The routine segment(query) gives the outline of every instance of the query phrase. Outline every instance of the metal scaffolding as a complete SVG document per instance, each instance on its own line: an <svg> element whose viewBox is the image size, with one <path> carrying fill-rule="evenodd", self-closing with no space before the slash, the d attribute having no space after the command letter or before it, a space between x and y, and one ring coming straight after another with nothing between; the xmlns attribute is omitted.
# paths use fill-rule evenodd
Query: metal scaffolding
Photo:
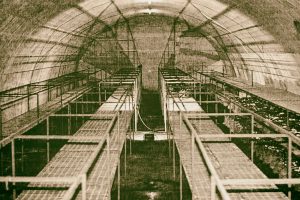
<svg viewBox="0 0 300 200"><path fill-rule="evenodd" d="M257 119L256 115L243 109L242 112L218 112L218 106L215 106L212 112L203 110L204 104L217 104L224 103L224 99L218 97L216 91L209 88L211 83L207 82L202 79L196 80L189 75L178 69L174 68L162 68L159 73L162 104L166 130L172 134L173 138L173 175L175 179L175 145L179 153L180 165L180 199L182 199L182 167L184 170L192 192L193 199L204 197L208 199L216 199L218 194L221 199L229 199L237 197L240 194L232 191L242 191L262 189L267 191L276 188L275 185L288 185L289 189L288 195L291 199L291 186L300 184L300 178L292 178L292 150L297 144L297 140L289 134L279 132L279 134L258 134L254 131ZM235 138L250 140L250 153L249 157L254 163L255 141L261 138L268 138L286 141L287 155L287 177L283 179L268 179L251 161L247 160L247 156L240 151L237 151L235 145L231 140ZM230 134L223 134L223 131L215 124L220 116L229 117L233 117L237 116L246 118L250 117L248 127L243 133L230 132ZM247 196L252 199L257 198L272 197L274 199L287 199L283 193L277 192L258 192L249 193L242 192L244 196ZM237 164L239 169L235 168L233 164Z"/></svg>
<svg viewBox="0 0 300 200"><path fill-rule="evenodd" d="M133 121L134 131L136 131L137 126L137 110L139 107L141 84L141 73L140 69L130 68L120 70L110 77L104 80L99 80L95 79L89 80L89 90L79 97L70 101L58 111L49 113L46 117L46 134L30 135L15 135L10 139L11 144L12 176L8 177L0 177L0 182L5 182L8 188L8 183L12 183L13 193L13 197L19 199L24 199L57 198L59 195L63 199L69 199L78 198L87 199L102 198L100 199L110 198L110 193L117 166L118 178L118 198L120 198L120 156L125 143L125 150L127 142L125 141L129 132L130 145L130 153L131 147L132 131L127 132ZM16 140L44 140L47 144L47 164L37 177L22 177L16 176L15 143ZM66 141L66 143L52 159L50 155L50 147L49 143L54 140ZM26 188L17 198L16 191L16 183L28 183L29 187L45 188L35 192L26 191ZM67 128L60 133L50 125L56 120L63 122L61 119L67 119ZM68 189L47 192L47 188L59 188L64 187ZM96 184L100 184L100 189L92 187ZM78 119L84 119L80 124ZM135 116L133 120L131 116Z"/></svg>

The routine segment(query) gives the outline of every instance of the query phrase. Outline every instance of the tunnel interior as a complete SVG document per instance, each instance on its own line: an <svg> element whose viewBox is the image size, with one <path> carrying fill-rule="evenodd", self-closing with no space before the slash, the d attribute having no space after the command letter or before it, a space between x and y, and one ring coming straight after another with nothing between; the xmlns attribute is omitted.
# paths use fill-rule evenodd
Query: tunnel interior
<svg viewBox="0 0 300 200"><path fill-rule="evenodd" d="M193 138L202 131L201 124L208 121L214 123L206 127L209 133L216 129L226 134L265 134L272 138L222 138L220 143L236 145L268 178L280 178L295 179L300 177L300 38L299 34L300 4L298 0L281 1L273 0L256 0L252 2L240 0L67 0L62 2L58 0L49 0L42 3L36 0L1 0L0 5L0 104L0 146L1 156L0 198L15 199L29 198L30 190L46 190L47 185L35 185L33 177L46 176L48 167L54 165L53 170L67 166L55 161L67 152L78 152L78 162L74 164L74 172L81 163L88 163L88 168L84 167L83 179L74 183L74 198L84 198L84 189L96 188L88 183L107 160L113 164L107 168L112 171L100 176L113 179L102 185L111 185L110 190L89 198L102 199L198 199L194 196L197 191L183 157L185 151L196 144L196 149L212 177L217 177L216 194L223 197L221 179L213 173L205 158L207 150L217 168L222 165L214 146L201 137L181 146L180 132L189 132ZM293 199L299 197L299 183L292 185L285 183L283 187L276 184L277 189ZM50 190L71 192L70 187L57 185ZM229 194L236 193L242 197L248 190L231 189ZM95 133L95 128L105 135L103 142L96 142L100 136ZM189 115L201 113L207 117L194 118ZM269 136L278 132L283 138ZM31 188L27 194L23 193L24 188ZM24 177L31 177L29 181L22 181ZM230 179L229 173L222 178ZM94 160L88 160L89 156L94 156ZM206 149L201 149L202 141ZM120 131L126 134L120 136ZM264 189L252 190L257 192ZM163 141L156 141L160 137Z"/></svg>

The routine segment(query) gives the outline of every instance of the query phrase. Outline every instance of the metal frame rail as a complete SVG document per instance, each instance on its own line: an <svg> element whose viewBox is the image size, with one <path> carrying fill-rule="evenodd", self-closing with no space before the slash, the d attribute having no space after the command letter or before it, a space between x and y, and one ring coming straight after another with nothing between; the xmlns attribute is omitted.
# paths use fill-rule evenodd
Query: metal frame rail
<svg viewBox="0 0 300 200"><path fill-rule="evenodd" d="M81 85L86 86L90 76L99 72L96 70L90 74L89 70L84 70L69 74L56 78L45 81L30 84L22 86L5 91L0 92L0 138L1 140L5 137L3 128L5 122L12 120L25 114L31 112L36 112L37 123L38 123L45 118L41 116L41 105L40 95L43 93L47 93L47 98L46 103L57 100L57 98L61 98L59 101L61 108L64 104L63 94L70 94L69 90L70 91L75 90ZM22 106L26 104L27 107L25 111L23 111L12 118L6 119L4 118L3 114L6 110L11 108L14 106L18 105ZM53 99L52 91L56 91L56 95L54 99ZM35 106L31 105L35 103L33 102L36 101ZM22 132L26 131L28 129L26 128ZM68 89L64 89L67 85ZM21 132L17 134L22 134Z"/></svg>
<svg viewBox="0 0 300 200"><path fill-rule="evenodd" d="M161 80L162 102L164 110L168 111L168 106L166 102L167 98L173 98L173 103L175 103L179 110L180 126L180 131L182 125L185 124L190 132L192 139L192 160L194 159L194 153L193 153L195 149L194 144L196 141L196 144L201 153L201 154L208 169L211 177L211 199L216 199L216 188L220 194L222 199L231 199L225 187L227 184L232 186L241 184L242 185L248 185L277 184L282 184L286 185L290 188L292 184L300 184L300 179L292 178L291 161L292 163L292 149L294 138L287 134L254 134L254 115L250 113L195 113L191 114L188 112L181 111L178 103L183 103L175 101L175 98L171 91L169 91L168 86L168 82ZM286 179L228 179L224 180L220 179L204 146L202 139L212 139L214 140L218 138L251 138L251 158L253 162L253 143L254 139L265 138L288 138L288 163L287 168L288 174ZM223 134L199 134L195 129L189 120L189 119L194 118L205 118L213 116L223 116L226 115L238 115L251 116L251 134L231 134L227 135ZM181 163L182 158L180 158L180 199L182 199L182 161ZM173 165L174 179L175 177L175 153L173 148ZM164 114L169 120L169 116L168 112L164 112ZM164 73L161 73L161 77L163 77L159 79L164 79ZM288 195L291 199L291 193L289 190ZM194 168L193 166L194 162L192 161L192 172ZM173 143L174 146L174 140Z"/></svg>
<svg viewBox="0 0 300 200"><path fill-rule="evenodd" d="M224 99L228 102L236 105L241 108L241 109L254 115L255 119L256 120L264 124L273 129L277 132L282 134L286 134L293 138L294 142L298 145L300 146L300 138L298 137L290 131L287 130L271 121L272 120L267 120L261 116L250 109L242 105L234 99L229 96L225 94L221 91L217 90L217 84L220 83L224 89L225 85L227 85L234 88L238 91L241 91L245 93L267 102L273 105L281 108L286 110L287 114L287 119L289 115L288 113L292 113L299 114L292 111L290 110L281 106L277 105L250 92L238 87L220 80L219 80L215 77L213 77L208 74L203 73L198 71L199 72L195 72L202 75L201 76L207 77L215 82L215 88L211 88L216 94L219 100L220 99ZM209 85L214 83L210 81ZM200 81L201 83L202 79L201 77ZM204 81L206 82L206 77Z"/></svg>
<svg viewBox="0 0 300 200"><path fill-rule="evenodd" d="M110 134L115 125L117 124L118 137L120 140L120 113L123 106L125 103L125 111L126 109L126 100L129 94L129 89L125 89L125 98L120 98L118 102L121 105L114 112L114 114L104 115L106 116L101 115L101 111L99 114L52 114L50 116L47 116L47 135L39 135L29 136L25 135L13 136L11 140L12 173L12 177L0 177L0 182L4 182L8 188L8 183L12 183L14 187L16 183L24 182L35 183L68 183L69 185L67 192L64 195L62 200L73 199L73 198L80 185L82 190L82 199L84 200L88 197L86 196L87 184L87 179L88 173L95 162L99 156L106 143L107 149L108 147L107 154L110 159ZM16 177L15 154L15 139L47 140L47 151L48 163L49 161L49 140L69 140L84 143L86 139L88 141L85 142L92 143L98 144L81 171L78 176L72 177ZM109 125L105 132L104 137L83 136L69 135L49 135L49 117L89 117L94 118L98 120L111 118ZM129 87L133 90L132 100L129 104L134 104L135 111L134 109L135 114L139 104L140 86L141 76L140 78L141 71L136 71L139 73L135 73L136 78L134 80L133 86ZM120 162L118 162L118 199L120 199L120 173ZM14 189L13 197L16 198L16 192ZM103 83L106 81L100 81L99 86Z"/></svg>

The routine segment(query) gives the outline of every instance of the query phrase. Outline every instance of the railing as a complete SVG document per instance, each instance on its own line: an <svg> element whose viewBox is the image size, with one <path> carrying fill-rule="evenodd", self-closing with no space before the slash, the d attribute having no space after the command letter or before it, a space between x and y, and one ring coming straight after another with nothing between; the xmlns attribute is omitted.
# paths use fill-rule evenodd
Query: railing
<svg viewBox="0 0 300 200"><path fill-rule="evenodd" d="M202 75L201 76L207 77L217 83L215 85L216 87L213 89L217 96L222 98L224 99L231 104L235 104L243 110L254 115L255 119L256 120L264 124L265 124L273 129L278 132L281 133L289 135L293 138L295 143L300 146L300 138L295 135L291 131L287 130L271 121L272 120L267 120L261 116L250 109L242 105L237 101L227 96L222 91L218 91L217 88L217 84L220 83L225 91L224 86L227 85L231 87L235 88L235 90L245 92L248 96L252 96L268 103L275 107L278 107L286 111L286 118L287 124L288 126L289 117L292 113L296 115L300 115L299 114L286 108L282 107L271 102L247 91L237 87L233 85L220 80L207 74L204 74L199 72L197 73Z"/></svg>
<svg viewBox="0 0 300 200"><path fill-rule="evenodd" d="M289 189L288 195L291 200L291 185L300 185L300 179L296 178L292 178L292 151L293 143L298 144L298 138L293 137L289 134L283 132L283 134L254 134L254 118L257 119L256 113L244 111L247 113L197 113L189 114L182 111L179 104L190 103L188 102L181 102L180 98L176 101L174 96L172 92L168 90L168 83L164 79L165 74L161 73L159 77L161 85L162 102L162 106L164 110L164 114L166 118L164 123L170 124L169 120L171 113L176 113L169 110L168 100L169 98L173 99L173 104L175 104L179 111L179 122L177 120L177 126L179 124L181 130L182 125L185 124L191 136L192 140L192 167L192 176L194 175L194 163L193 159L194 159L195 142L201 154L208 169L209 173L211 177L211 199L216 199L216 188L220 194L222 199L231 199L225 187L227 185L249 185L278 184L288 185ZM213 140L218 138L244 138L251 139L251 160L254 161L253 156L254 152L254 148L253 143L255 139L264 138L286 138L288 143L287 147L288 151L287 164L287 179L230 179L222 180L218 175L208 155L203 143L202 139L209 139ZM189 120L190 119L198 119L210 117L227 116L232 116L239 115L251 117L251 129L250 134L201 134L197 132ZM194 182L192 177L192 187L194 187ZM182 193L180 198L182 200ZM179 174L182 176L182 173ZM180 188L182 189L182 185Z"/></svg>
<svg viewBox="0 0 300 200"><path fill-rule="evenodd" d="M17 183L69 183L70 185L68 189L64 195L63 200L69 200L73 198L80 185L82 190L82 199L85 200L87 195L86 192L87 173L91 168L106 144L107 150L108 162L110 163L111 158L110 151L110 135L114 127L117 126L118 141L120 138L120 113L125 107L125 111L127 111L126 107L129 99L129 110L132 111L132 108L135 108L134 113L136 113L138 108L140 91L140 72L138 72L132 82L116 103L118 104L114 114L105 114L105 117L101 114L74 114L70 113L64 114L48 114L46 121L46 135L14 135L10 138L11 146L12 173L12 177L0 177L0 182L4 182L8 187L8 182L13 183L13 187ZM15 139L28 140L47 140L47 161L50 162L50 153L49 140L74 140L83 143L93 143L97 145L77 177L70 177L17 177L16 174L15 145ZM111 120L108 127L105 132L104 136L99 137L66 135L50 135L49 117L87 117L96 120L105 120L109 119ZM119 178L120 174L118 174L118 196L120 196L120 185ZM13 196L16 197L16 192L14 188L13 192ZM108 164L108 172L112 167ZM104 81L99 81L99 87ZM99 99L99 105L101 105L101 97ZM101 96L101 89L99 92ZM97 131L103 131L102 129Z"/></svg>

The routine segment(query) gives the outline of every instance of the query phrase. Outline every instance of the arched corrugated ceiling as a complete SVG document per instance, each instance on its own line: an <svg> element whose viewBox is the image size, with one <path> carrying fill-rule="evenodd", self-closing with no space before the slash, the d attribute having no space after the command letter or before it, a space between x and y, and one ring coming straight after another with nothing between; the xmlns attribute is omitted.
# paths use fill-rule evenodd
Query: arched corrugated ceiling
<svg viewBox="0 0 300 200"><path fill-rule="evenodd" d="M32 33L22 37L18 44L1 70L0 91L30 83L46 80L76 71L86 65L81 58L90 51L88 47L94 40L108 33L114 38L114 31L112 27L121 20L126 23L128 18L138 15L149 14L154 15L158 14L171 16L187 23L190 29L200 33L199 45L204 45L205 49L191 45L187 48L192 51L196 49L211 55L222 53L217 59L210 59L209 66L216 69L224 65L227 72L244 79L249 79L251 70L254 75L254 81L264 85L268 84L300 94L300 72L299 67L293 55L285 52L281 45L277 43L275 39L257 23L234 7L229 6L217 0L86 0L60 13L43 25L36 27ZM187 29L186 33L178 34L178 44L190 44L187 38L192 38ZM185 60L188 56L183 57L179 55L176 59L176 64L183 68L189 65ZM131 27L127 27L129 32Z"/></svg>

